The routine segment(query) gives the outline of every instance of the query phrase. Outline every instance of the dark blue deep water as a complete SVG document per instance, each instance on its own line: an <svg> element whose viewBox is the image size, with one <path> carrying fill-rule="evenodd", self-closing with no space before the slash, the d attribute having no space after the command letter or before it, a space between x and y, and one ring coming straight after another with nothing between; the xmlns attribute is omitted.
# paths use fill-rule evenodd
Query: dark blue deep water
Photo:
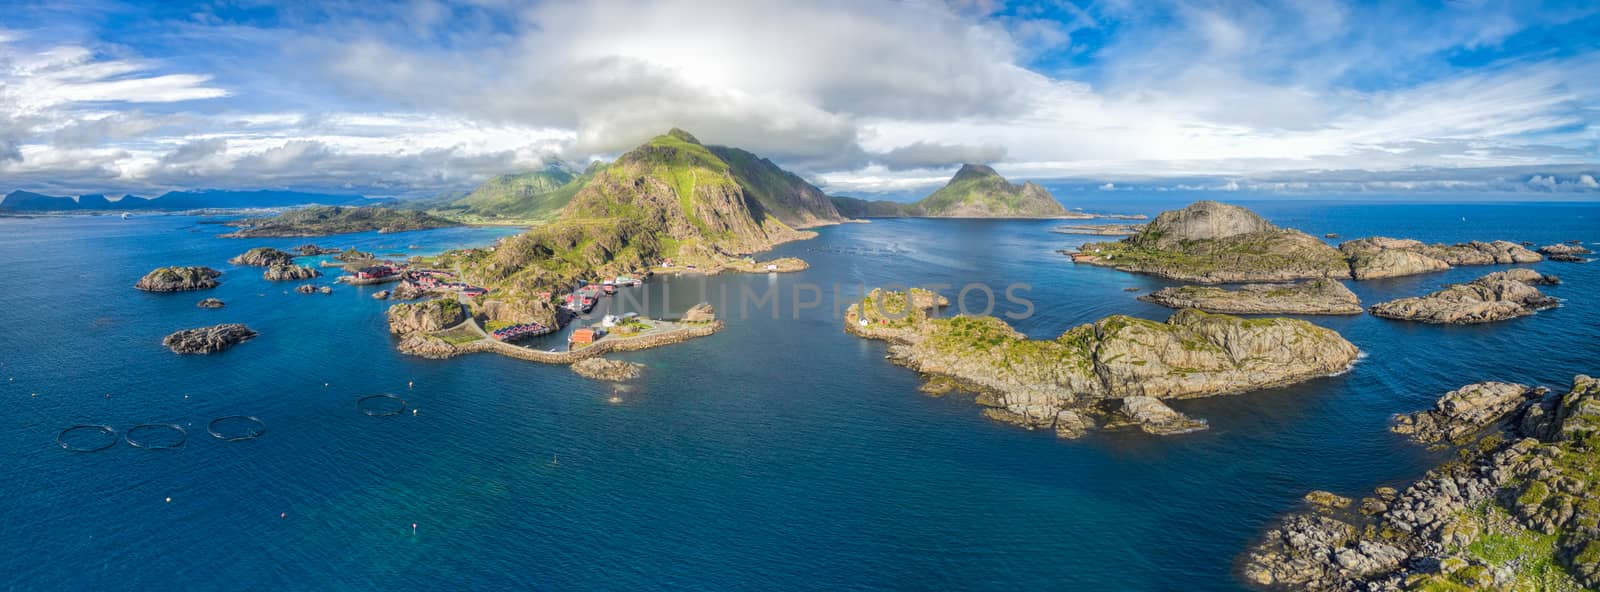
<svg viewBox="0 0 1600 592"><path fill-rule="evenodd" d="M1115 312L1163 319L1170 311L1136 301L1124 287L1158 288L1165 281L1072 264L1054 252L1087 239L1048 233L1055 221L886 220L824 228L817 239L784 245L776 253L809 259L811 270L791 275L660 278L647 286L654 310L681 311L706 293L731 321L724 333L677 346L616 356L651 367L620 404L607 403L610 388L555 368L485 354L434 362L395 353L373 288L338 287L332 296L295 294L225 260L252 246L290 247L306 239L230 240L196 217L0 219L0 549L0 580L7 589L587 589L994 589L1237 590L1236 559L1263 529L1313 487L1351 495L1414 478L1441 459L1385 432L1390 414L1424 408L1439 394L1468 382L1495 379L1562 387L1577 372L1600 372L1600 266L1543 262L1532 267L1567 280L1548 292L1565 300L1563 307L1520 320L1472 328L1411 325L1364 316L1315 318L1370 354L1352 373L1286 388L1174 405L1211 423L1210 431L1165 439L1122 432L1069 441L984 420L967 396L921 396L917 375L883 361L884 346L842 333L833 296L888 282L1028 284L1035 314L1014 324L1040 338ZM1280 224L1352 237L1378 234L1452 242L1473 239L1600 242L1600 204L1467 204L1241 201ZM187 447L165 452L120 446L95 454L68 453L55 445L55 432L76 422L131 426L148 421L193 425ZM323 244L416 253L491 242L506 229L453 229L402 234L326 237ZM159 344L173 329L243 321L262 335L221 355L178 357ZM146 294L130 287L150 267L198 263L226 270L221 288L201 293ZM1365 303L1419 293L1506 267L1496 266L1352 285ZM207 420L236 413L261 417L269 431L255 442L226 443L205 435ZM353 400L376 391L401 393L420 409L416 416L373 418L357 413ZM1080 204L1091 210L1152 214L1183 203L1153 198ZM822 305L793 313L797 283L823 287ZM771 288L779 302L741 315L738 296ZM208 295L228 301L221 311L195 308Z"/></svg>

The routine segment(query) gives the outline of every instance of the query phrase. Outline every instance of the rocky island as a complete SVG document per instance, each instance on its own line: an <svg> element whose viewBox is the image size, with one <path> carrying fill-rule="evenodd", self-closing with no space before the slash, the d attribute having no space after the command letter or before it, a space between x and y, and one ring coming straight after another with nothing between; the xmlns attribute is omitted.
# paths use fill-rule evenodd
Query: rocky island
<svg viewBox="0 0 1600 592"><path fill-rule="evenodd" d="M256 332L241 324L220 324L213 326L177 331L165 337L161 343L178 354L205 354L219 352L257 336Z"/></svg>
<svg viewBox="0 0 1600 592"><path fill-rule="evenodd" d="M804 270L805 261L789 258L760 262L753 256L782 243L816 236L796 227L844 220L818 189L764 159L735 148L703 145L689 133L675 129L624 154L613 163L592 165L553 221L485 248L450 251L428 261L438 269L460 269L460 280L488 290L485 296L471 299L469 315L500 323L558 325L558 305L554 298L581 282L627 275L644 278L651 270L678 272L736 271L761 273ZM404 282L391 293L396 299L417 296Z"/></svg>
<svg viewBox="0 0 1600 592"><path fill-rule="evenodd" d="M1412 275L1449 269L1453 266L1526 263L1538 262L1544 259L1538 254L1510 241L1499 240L1490 242L1474 241L1452 245L1440 244L1426 244L1418 240L1381 237L1370 237L1343 242L1339 248L1349 260L1353 277L1358 280L1365 280Z"/></svg>
<svg viewBox="0 0 1600 592"><path fill-rule="evenodd" d="M154 292L169 292L202 290L216 287L220 283L215 279L223 273L204 266L191 266L187 267L164 267L153 270L141 278L135 285L137 289Z"/></svg>
<svg viewBox="0 0 1600 592"><path fill-rule="evenodd" d="M1581 263L1589 260L1581 255L1592 254L1591 250L1579 244L1567 243L1559 243L1540 247L1537 252L1546 256L1552 261Z"/></svg>
<svg viewBox="0 0 1600 592"><path fill-rule="evenodd" d="M1374 305L1368 311L1375 316L1437 324L1474 324L1505 320L1533 314L1537 311L1557 306L1559 301L1542 293L1534 286L1559 284L1559 279L1554 276L1542 275L1530 269L1514 269L1489 274L1467 283L1455 284L1421 297L1404 298Z"/></svg>
<svg viewBox="0 0 1600 592"><path fill-rule="evenodd" d="M1136 233L1121 241L1085 244L1075 253L1068 253L1076 263L1113 267L1120 270L1200 283L1275 282L1322 278L1341 279L1350 277L1349 267L1340 252L1322 241L1297 230L1280 228L1245 208L1212 201L1198 201L1182 209L1164 212Z"/></svg>
<svg viewBox="0 0 1600 592"><path fill-rule="evenodd" d="M266 247L256 247L228 260L229 264L260 267L268 267L293 264L294 255L274 248Z"/></svg>
<svg viewBox="0 0 1600 592"><path fill-rule="evenodd" d="M1332 493L1307 497L1316 500L1344 500L1345 504L1313 503L1308 510L1284 517L1244 559L1243 576L1263 587L1320 591L1369 590L1579 590L1600 588L1600 477L1600 381L1579 374L1567 393L1553 397L1517 384L1491 387L1472 385L1446 395L1430 413L1466 422L1463 429L1445 428L1455 442L1483 422L1504 426L1457 449L1460 459L1435 468L1401 491L1383 486L1357 504Z"/></svg>
<svg viewBox="0 0 1600 592"><path fill-rule="evenodd" d="M376 231L382 233L388 233L457 226L456 222L419 211L373 206L356 207L334 206L313 206L289 210L276 216L244 219L226 223L240 229L220 236L231 238L278 237L305 237Z"/></svg>
<svg viewBox="0 0 1600 592"><path fill-rule="evenodd" d="M845 331L862 337L888 341L891 361L930 376L930 391L937 392L956 388L976 393L987 417L1032 428L1050 428L1060 437L1079 437L1092 428L1133 427L1161 435L1204 429L1203 421L1187 418L1166 406L1164 400L1231 394L1300 382L1345 371L1358 359L1358 349L1335 332L1300 320L1281 318L1247 319L1189 309L1177 312L1166 323L1118 315L1070 329L1054 340L1031 340L997 318L961 316L942 318L934 316L945 299L924 289L900 292L877 289L846 311Z"/></svg>
<svg viewBox="0 0 1600 592"><path fill-rule="evenodd" d="M197 303L197 307L201 308L218 309L225 307L225 302L219 299L213 298L205 298Z"/></svg>
<svg viewBox="0 0 1600 592"><path fill-rule="evenodd" d="M1363 312L1357 296L1340 281L1331 279L1316 279L1291 284L1245 284L1230 290L1214 286L1190 286L1168 287L1139 297L1137 299L1173 308L1195 308L1209 312L1241 314L1350 315Z"/></svg>

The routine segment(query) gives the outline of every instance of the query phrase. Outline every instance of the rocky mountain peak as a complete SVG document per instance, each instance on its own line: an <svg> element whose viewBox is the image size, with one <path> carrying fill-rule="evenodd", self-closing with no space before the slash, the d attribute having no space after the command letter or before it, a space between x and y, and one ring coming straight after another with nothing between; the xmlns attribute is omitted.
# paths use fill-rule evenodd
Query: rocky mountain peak
<svg viewBox="0 0 1600 592"><path fill-rule="evenodd" d="M1243 207L1207 200L1194 202L1183 209L1164 212L1148 225L1143 234L1147 237L1157 237L1163 242L1182 240L1205 240L1225 238L1245 234L1276 230L1275 226L1260 216Z"/></svg>

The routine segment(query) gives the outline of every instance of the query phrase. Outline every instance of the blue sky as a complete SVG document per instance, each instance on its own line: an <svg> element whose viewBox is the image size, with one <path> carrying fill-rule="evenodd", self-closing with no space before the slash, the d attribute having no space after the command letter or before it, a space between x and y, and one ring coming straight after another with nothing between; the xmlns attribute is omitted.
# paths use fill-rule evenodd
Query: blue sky
<svg viewBox="0 0 1600 592"><path fill-rule="evenodd" d="M539 167L546 159L605 160L672 126L687 128L705 141L740 146L768 156L836 193L912 193L939 184L962 162L987 162L1011 177L1068 180L1112 191L1127 188L1210 191L1326 192L1600 192L1600 6L1592 2L1398 2L1004 1L751 0L746 2L595 0L579 2L120 2L13 2L0 20L0 190L23 188L61 193L264 187L416 195L469 188L492 175Z"/></svg>

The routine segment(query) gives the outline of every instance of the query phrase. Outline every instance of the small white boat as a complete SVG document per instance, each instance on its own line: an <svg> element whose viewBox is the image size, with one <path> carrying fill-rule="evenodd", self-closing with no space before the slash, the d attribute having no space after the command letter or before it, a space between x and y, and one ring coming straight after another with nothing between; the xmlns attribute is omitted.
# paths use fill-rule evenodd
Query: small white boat
<svg viewBox="0 0 1600 592"><path fill-rule="evenodd" d="M129 213L122 213L120 217L121 217L122 220L127 220L132 218L133 216Z"/></svg>

